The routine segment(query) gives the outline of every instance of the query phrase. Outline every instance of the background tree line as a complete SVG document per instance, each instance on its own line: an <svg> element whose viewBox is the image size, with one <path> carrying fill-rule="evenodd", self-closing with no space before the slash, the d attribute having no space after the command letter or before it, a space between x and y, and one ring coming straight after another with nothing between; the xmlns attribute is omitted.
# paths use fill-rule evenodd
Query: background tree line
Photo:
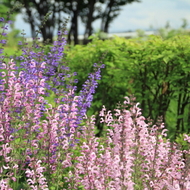
<svg viewBox="0 0 190 190"><path fill-rule="evenodd" d="M100 18L101 22L100 31L108 33L110 25L119 14L123 6L130 3L136 2L140 2L140 0L39 0L21 0L17 1L13 0L0 0L1 7L0 13L4 13L6 9L11 7L18 2L23 4L23 8L17 12L23 14L25 22L30 23L31 33L32 37L34 38L36 34L36 30L40 30L41 33L44 40L50 39L49 40L51 43L53 40L53 34L56 29L60 29L64 23L66 18L70 18L69 19L70 24L68 30L68 43L71 43L73 37L74 45L79 43L78 37L79 27L79 20L80 18L85 28L84 37L83 43L86 44L88 41L88 37L94 32L93 23ZM41 22L49 11L52 14L47 18L46 23L43 27L41 27L42 23Z"/></svg>

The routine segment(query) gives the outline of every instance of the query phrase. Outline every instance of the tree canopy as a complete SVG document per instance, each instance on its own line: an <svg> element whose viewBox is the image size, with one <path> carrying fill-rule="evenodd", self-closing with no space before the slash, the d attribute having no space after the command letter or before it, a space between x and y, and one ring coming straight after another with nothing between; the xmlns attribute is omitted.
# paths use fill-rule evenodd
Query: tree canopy
<svg viewBox="0 0 190 190"><path fill-rule="evenodd" d="M113 21L119 14L121 11L123 6L130 3L136 2L140 2L140 0L49 0L20 0L18 1L24 5L20 12L23 13L24 20L30 24L32 35L32 37L35 37L35 31L39 29L41 33L44 40L49 39L51 43L53 40L54 31L61 28L66 18L70 17L70 23L68 31L68 40L69 44L74 39L74 45L79 43L78 39L78 35L79 27L78 21L80 18L85 27L84 38L84 43L88 43L88 37L94 32L93 24L96 20L101 19L101 24L100 28L102 32L108 33L110 25ZM3 6L11 7L15 4L15 0L1 0ZM45 18L46 23L44 26L42 22ZM46 17L47 13L52 13L50 14ZM5 8L2 9L5 10Z"/></svg>

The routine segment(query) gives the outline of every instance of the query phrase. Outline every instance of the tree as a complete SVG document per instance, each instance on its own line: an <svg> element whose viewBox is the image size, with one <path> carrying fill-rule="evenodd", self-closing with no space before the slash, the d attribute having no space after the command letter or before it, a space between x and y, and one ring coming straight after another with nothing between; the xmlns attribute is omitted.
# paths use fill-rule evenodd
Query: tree
<svg viewBox="0 0 190 190"><path fill-rule="evenodd" d="M63 2L60 0L49 0L51 1L43 0L39 0L41 1L35 0L19 0L19 2L23 4L23 8L19 10L24 16L24 21L30 24L31 32L32 37L35 38L36 36L36 30L39 30L44 40L49 40L51 43L53 40L53 34L57 26L60 26L63 22L61 18L59 16L63 9ZM5 5L11 8L15 3L17 1L12 0L8 1L6 0L2 0L4 4ZM45 20L45 23L41 22Z"/></svg>
<svg viewBox="0 0 190 190"><path fill-rule="evenodd" d="M92 36L93 30L92 23L98 19L101 19L101 31L107 33L111 23L119 14L121 10L121 6L123 6L129 3L136 2L140 2L140 0L88 0L87 10L86 11L82 11L80 15L83 23L84 23L85 27L84 39L83 43L85 44L88 42L88 38L91 34ZM105 10L102 9L103 5L105 5Z"/></svg>
<svg viewBox="0 0 190 190"><path fill-rule="evenodd" d="M80 16L82 21L85 26L85 30L83 43L86 44L88 41L88 37L92 35L93 31L93 25L92 27L93 22L102 17L102 11L101 7L104 2L104 0L88 0L87 7L85 11L81 12Z"/></svg>
<svg viewBox="0 0 190 190"><path fill-rule="evenodd" d="M137 2L141 2L138 0L39 0L20 0L20 3L24 4L23 10L21 10L24 16L24 20L29 23L31 28L32 36L34 38L36 34L36 30L39 29L41 33L44 40L50 39L49 40L51 43L53 40L53 36L55 29L60 29L63 23L64 23L63 14L67 14L71 22L68 34L68 38L69 44L74 38L74 44L79 43L78 38L78 21L80 17L85 27L84 38L84 43L88 43L88 37L94 32L93 26L93 22L97 20L97 19L101 19L101 30L107 33L111 23L119 14L121 10L121 7L128 3ZM0 0L5 4L10 7L12 7L16 0ZM46 20L45 26L42 22L42 20ZM105 4L105 10L101 9ZM51 12L51 15L47 16L46 15Z"/></svg>
<svg viewBox="0 0 190 190"><path fill-rule="evenodd" d="M44 40L49 40L50 43L52 43L53 39L53 34L57 26L62 24L62 23L61 19L55 14L60 14L63 8L62 6L62 2L58 0L52 0L47 2L47 0L39 0L41 1L33 0L32 1L26 0L21 0L24 4L24 8L23 10L25 14L25 19L24 20L29 23L30 23L30 25L32 33L32 37L34 38L36 34L36 30L39 29L42 35ZM45 19L45 25L41 22ZM50 13L52 14L47 14Z"/></svg>
<svg viewBox="0 0 190 190"><path fill-rule="evenodd" d="M121 6L123 6L130 3L136 2L140 2L140 0L108 0L104 3L106 3L106 7L102 15L101 30L102 31L106 33L108 33L108 30L111 23L119 14L121 10Z"/></svg>
<svg viewBox="0 0 190 190"><path fill-rule="evenodd" d="M81 12L83 12L84 9L86 9L86 1L80 0L64 0L63 3L63 8L64 6L63 12L69 15L71 18L70 17L71 23L70 28L68 34L68 43L71 43L72 39L72 35L73 36L74 44L78 44L79 43L78 38L78 19Z"/></svg>

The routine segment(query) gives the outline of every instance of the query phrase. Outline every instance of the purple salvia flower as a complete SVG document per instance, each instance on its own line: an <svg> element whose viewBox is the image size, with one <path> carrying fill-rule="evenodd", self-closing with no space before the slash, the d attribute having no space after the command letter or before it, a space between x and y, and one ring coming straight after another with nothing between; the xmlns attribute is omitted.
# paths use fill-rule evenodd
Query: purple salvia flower
<svg viewBox="0 0 190 190"><path fill-rule="evenodd" d="M7 40L0 40L1 45L2 44L6 44L7 42Z"/></svg>
<svg viewBox="0 0 190 190"><path fill-rule="evenodd" d="M0 54L4 53L3 52L3 49L1 47L0 49Z"/></svg>
<svg viewBox="0 0 190 190"><path fill-rule="evenodd" d="M6 37L7 33L2 32L1 35Z"/></svg>
<svg viewBox="0 0 190 190"><path fill-rule="evenodd" d="M8 24L12 24L14 22L10 20L7 21Z"/></svg>
<svg viewBox="0 0 190 190"><path fill-rule="evenodd" d="M2 17L0 17L0 22L4 22L4 18Z"/></svg>
<svg viewBox="0 0 190 190"><path fill-rule="evenodd" d="M20 41L19 40L18 45L23 45L22 41Z"/></svg>
<svg viewBox="0 0 190 190"><path fill-rule="evenodd" d="M8 25L6 25L4 26L0 27L4 30L8 30Z"/></svg>
<svg viewBox="0 0 190 190"><path fill-rule="evenodd" d="M102 66L100 67L96 65L98 64L94 64L95 70L95 72L90 74L89 75L87 80L83 85L82 90L80 92L78 100L78 106L80 118L79 119L80 121L85 114L86 114L87 108L89 108L93 99L93 95L95 92L96 87L97 89L98 83L97 81L101 79L101 70Z"/></svg>

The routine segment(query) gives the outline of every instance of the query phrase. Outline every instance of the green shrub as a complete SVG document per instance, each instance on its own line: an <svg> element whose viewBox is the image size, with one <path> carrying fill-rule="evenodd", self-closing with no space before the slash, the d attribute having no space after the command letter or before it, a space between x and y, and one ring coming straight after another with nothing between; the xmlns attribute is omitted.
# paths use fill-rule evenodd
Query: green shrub
<svg viewBox="0 0 190 190"><path fill-rule="evenodd" d="M190 43L190 37L184 35L182 36L177 36L164 40L158 36L149 36L148 40L144 40L140 38L136 39L127 39L116 37L111 40L105 40L103 41L96 38L92 42L85 46L79 45L70 48L67 52L66 58L72 70L79 73L78 78L80 82L78 85L79 89L92 68L91 63L102 61L106 66L103 72L101 81L96 94L94 97L94 102L91 108L91 112L98 113L101 109L102 104L112 110L117 103L121 100L121 98L127 95L133 94L141 104L142 111L144 116L151 118L154 124L161 115L168 129L169 129L170 137L174 137L176 133L185 132L189 132L188 104L190 99L189 88L189 77ZM102 126L98 126L100 130ZM102 54L104 58L102 59Z"/></svg>

